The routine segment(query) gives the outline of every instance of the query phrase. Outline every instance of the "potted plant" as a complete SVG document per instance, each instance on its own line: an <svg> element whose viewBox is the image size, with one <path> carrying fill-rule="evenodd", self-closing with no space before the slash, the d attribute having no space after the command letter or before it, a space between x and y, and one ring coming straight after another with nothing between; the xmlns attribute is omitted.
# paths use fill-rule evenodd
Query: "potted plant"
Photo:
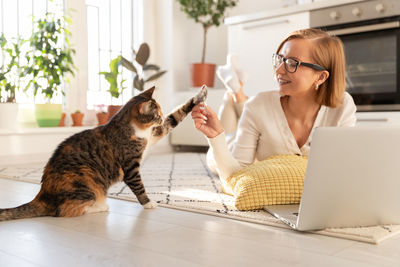
<svg viewBox="0 0 400 267"><path fill-rule="evenodd" d="M205 84L209 87L214 87L215 64L205 63L205 59L207 39L207 32L210 27L214 26L218 27L223 21L225 16L225 12L227 8L236 6L237 0L216 0L212 1L208 0L177 0L181 6L181 10L196 22L201 24L203 28L203 45L201 63L195 63L191 65L192 86L197 87L201 86Z"/></svg>
<svg viewBox="0 0 400 267"><path fill-rule="evenodd" d="M64 127L65 126L65 122L66 114L67 113L63 112L60 119L58 126L60 127Z"/></svg>
<svg viewBox="0 0 400 267"><path fill-rule="evenodd" d="M103 125L107 123L109 119L109 113L104 109L105 105L98 105L98 112L97 110L96 115L98 122L98 126Z"/></svg>
<svg viewBox="0 0 400 267"><path fill-rule="evenodd" d="M108 72L100 72L106 79L110 85L110 88L108 90L113 98L118 98L122 92L126 88L123 83L126 81L122 77L122 72L120 67L124 67L132 72L134 76L133 79L133 87L140 91L143 91L145 87L145 83L155 80L163 75L167 71L160 71L160 69L157 65L153 64L147 64L148 59L150 55L150 49L147 43L142 43L137 52L134 49L133 52L135 58L132 62L122 56L118 56L117 58L111 60L110 65L109 63L110 71ZM109 119L118 112L121 106L109 105L108 110Z"/></svg>
<svg viewBox="0 0 400 267"><path fill-rule="evenodd" d="M109 89L107 90L111 95L112 98L114 98L118 99L119 97L126 88L124 85L125 80L123 78L122 80L121 61L122 57L118 55L118 57L111 60L109 64L110 71L108 72L101 72L98 74L104 75L105 78L110 85ZM108 108L109 118L113 117L119 110L122 106L120 105L109 105Z"/></svg>
<svg viewBox="0 0 400 267"><path fill-rule="evenodd" d="M44 96L46 104L35 104L35 114L37 122L40 127L53 127L58 125L62 114L62 104L51 104L51 101L56 94L65 94L62 87L64 81L69 81L66 77L67 74L74 74L74 65L72 56L75 52L69 43L70 33L66 27L70 23L69 19L63 16L59 17L51 13L47 13L45 17L34 22L34 32L29 40L31 49L27 56L28 61L28 65L25 70L24 74L28 76L30 80L25 90L33 86L33 94L35 98L39 90Z"/></svg>
<svg viewBox="0 0 400 267"><path fill-rule="evenodd" d="M18 105L16 102L16 91L19 90L19 86L21 74L21 69L19 65L19 59L21 52L21 47L25 40L18 38L13 42L8 42L3 33L0 36L0 43L1 53L3 56L3 64L0 70L0 128L15 128L17 115L18 111Z"/></svg>
<svg viewBox="0 0 400 267"><path fill-rule="evenodd" d="M139 48L137 52L134 49L133 52L135 57L135 61L131 62L125 58L121 56L121 62L122 66L134 73L133 74L134 76L133 83L133 87L140 91L143 91L145 87L144 87L146 82L149 82L157 79L167 72L165 71L160 71L160 67L154 64L146 64L150 56L150 46L146 43L142 43Z"/></svg>
<svg viewBox="0 0 400 267"><path fill-rule="evenodd" d="M83 126L83 121L84 113L81 113L80 110L76 110L75 112L71 114L71 119L72 117L73 125L71 126Z"/></svg>

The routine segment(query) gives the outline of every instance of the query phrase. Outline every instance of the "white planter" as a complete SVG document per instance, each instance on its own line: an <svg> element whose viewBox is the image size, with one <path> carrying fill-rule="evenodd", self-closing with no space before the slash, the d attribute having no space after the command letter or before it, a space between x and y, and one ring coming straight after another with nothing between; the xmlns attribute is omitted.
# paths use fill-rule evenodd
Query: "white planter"
<svg viewBox="0 0 400 267"><path fill-rule="evenodd" d="M0 129L12 129L16 127L17 116L18 112L18 104L14 103L0 103Z"/></svg>

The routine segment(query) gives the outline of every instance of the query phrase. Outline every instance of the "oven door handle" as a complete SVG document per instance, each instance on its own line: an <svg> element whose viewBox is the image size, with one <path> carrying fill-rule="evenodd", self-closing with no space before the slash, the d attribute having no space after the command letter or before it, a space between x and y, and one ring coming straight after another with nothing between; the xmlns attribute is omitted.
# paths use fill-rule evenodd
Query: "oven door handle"
<svg viewBox="0 0 400 267"><path fill-rule="evenodd" d="M349 34L359 33L372 31L396 28L400 27L400 22L398 21L394 21L396 22L389 22L377 24L361 26L349 28L328 31L329 34L337 36Z"/></svg>

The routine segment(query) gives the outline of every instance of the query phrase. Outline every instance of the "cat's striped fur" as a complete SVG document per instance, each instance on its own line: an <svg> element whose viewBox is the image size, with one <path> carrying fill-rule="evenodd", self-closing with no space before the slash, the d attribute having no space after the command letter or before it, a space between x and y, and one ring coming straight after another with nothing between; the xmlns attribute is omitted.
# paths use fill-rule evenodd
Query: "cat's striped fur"
<svg viewBox="0 0 400 267"><path fill-rule="evenodd" d="M197 95L171 113L164 119L159 105L152 97L154 87L134 97L112 118L108 124L78 133L68 138L59 145L45 167L43 174L40 192L32 201L15 208L5 209L0 209L0 221L43 216L70 217L92 212L108 211L106 201L107 189L116 182L123 181L127 184L136 196L139 202L146 208L152 208L156 206L147 196L140 174L140 165L143 153L148 145L155 142L168 133L183 120L197 103L204 101L207 95L207 91L204 87Z"/></svg>

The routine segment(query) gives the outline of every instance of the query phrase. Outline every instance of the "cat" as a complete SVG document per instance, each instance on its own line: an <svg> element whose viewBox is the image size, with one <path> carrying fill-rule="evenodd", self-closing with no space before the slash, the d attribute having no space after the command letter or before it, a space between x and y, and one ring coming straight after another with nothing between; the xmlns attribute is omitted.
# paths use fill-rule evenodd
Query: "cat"
<svg viewBox="0 0 400 267"><path fill-rule="evenodd" d="M89 213L108 211L108 206L106 202L107 191L111 185L121 181L125 182L136 196L140 204L145 208L154 208L158 205L149 199L141 179L139 168L144 151L150 145L156 142L171 131L175 127L192 111L193 107L199 103L204 102L207 96L207 90L204 85L199 93L177 108L164 119L160 106L152 97L155 86L130 99L112 119L105 125L99 126L93 129L83 131L68 138L58 145L45 167L43 172L40 191L32 201L15 208L5 209L0 209L0 221L44 216L65 217L74 217Z"/></svg>

